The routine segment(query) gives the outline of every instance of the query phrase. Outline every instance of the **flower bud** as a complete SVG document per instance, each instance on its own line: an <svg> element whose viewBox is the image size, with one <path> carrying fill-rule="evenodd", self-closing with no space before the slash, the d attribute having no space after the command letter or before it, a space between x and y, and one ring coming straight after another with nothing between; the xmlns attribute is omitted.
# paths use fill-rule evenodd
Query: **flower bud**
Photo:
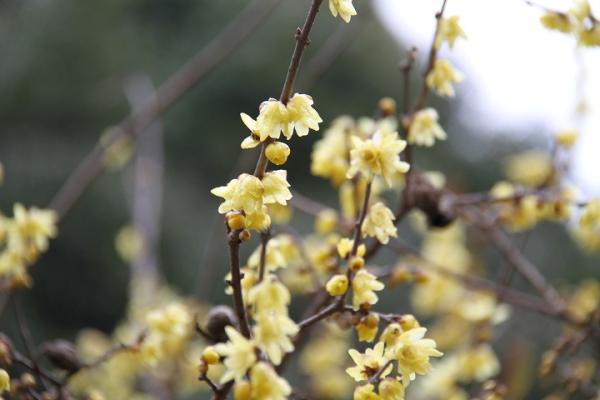
<svg viewBox="0 0 600 400"><path fill-rule="evenodd" d="M239 239L242 241L246 241L250 239L251 237L251 232L245 229L239 233Z"/></svg>
<svg viewBox="0 0 600 400"><path fill-rule="evenodd" d="M242 213L235 211L231 211L226 214L226 218L228 227L232 230L239 230L245 228L245 217Z"/></svg>
<svg viewBox="0 0 600 400"><path fill-rule="evenodd" d="M347 292L348 288L348 279L346 275L338 274L340 275L335 275L331 278L329 280L326 285L326 289L329 294L334 297L343 295Z"/></svg>
<svg viewBox="0 0 600 400"><path fill-rule="evenodd" d="M406 314L402 316L399 322L399 323L404 332L415 328L421 327L417 319L411 314Z"/></svg>
<svg viewBox="0 0 600 400"><path fill-rule="evenodd" d="M285 163L287 159L290 154L290 150L289 146L281 142L276 141L269 144L265 150L265 154L268 160L272 163L276 165L281 165Z"/></svg>
<svg viewBox="0 0 600 400"><path fill-rule="evenodd" d="M209 346L204 349L204 350L201 357L204 362L209 365L217 364L219 362L220 358L219 354L216 351L213 346Z"/></svg>
<svg viewBox="0 0 600 400"><path fill-rule="evenodd" d="M251 386L250 382L244 380L237 383L234 388L234 400L250 400L251 396Z"/></svg>
<svg viewBox="0 0 600 400"><path fill-rule="evenodd" d="M396 102L393 98L389 97L385 97L381 99L380 99L378 104L379 110L380 110L383 117L388 117L394 115L396 112Z"/></svg>
<svg viewBox="0 0 600 400"><path fill-rule="evenodd" d="M315 229L318 233L323 234L327 234L335 230L337 225L338 221L337 213L333 210L329 209L324 210L319 212L315 220Z"/></svg>
<svg viewBox="0 0 600 400"><path fill-rule="evenodd" d="M359 256L355 256L350 259L349 263L350 269L354 272L358 271L364 267L365 261L363 257Z"/></svg>

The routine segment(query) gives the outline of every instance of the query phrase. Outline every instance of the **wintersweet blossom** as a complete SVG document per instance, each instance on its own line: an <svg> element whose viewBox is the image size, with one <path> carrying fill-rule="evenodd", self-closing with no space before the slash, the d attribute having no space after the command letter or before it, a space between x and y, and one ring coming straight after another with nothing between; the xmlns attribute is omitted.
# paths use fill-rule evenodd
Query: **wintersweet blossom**
<svg viewBox="0 0 600 400"><path fill-rule="evenodd" d="M453 48L456 40L460 37L465 38L467 37L459 22L460 16L452 16L447 18L442 18L439 23L439 28L438 33L435 40L435 46L437 50L442 46L443 42L447 42L450 48Z"/></svg>
<svg viewBox="0 0 600 400"><path fill-rule="evenodd" d="M455 93L452 83L461 83L464 79L464 75L454 68L448 60L442 59L437 59L434 64L433 68L426 77L426 83L429 88L433 89L441 96L454 97Z"/></svg>
<svg viewBox="0 0 600 400"><path fill-rule="evenodd" d="M353 396L353 400L381 400L381 397L375 392L375 388L373 384L367 384L361 385L356 387Z"/></svg>
<svg viewBox="0 0 600 400"><path fill-rule="evenodd" d="M274 312L280 314L287 314L287 308L291 300L291 296L288 289L273 275L264 278L262 282L250 289L248 296L248 303L253 306L255 313L259 314L265 312Z"/></svg>
<svg viewBox="0 0 600 400"><path fill-rule="evenodd" d="M370 207L362 227L362 234L366 236L376 237L378 241L384 244L388 243L390 237L397 237L397 229L393 222L394 220L394 215L390 209L381 202L378 202Z"/></svg>
<svg viewBox="0 0 600 400"><path fill-rule="evenodd" d="M225 186L218 187L211 190L211 193L219 197L222 197L225 201L219 205L218 212L222 214L232 210L236 210L243 211L247 214L251 214L262 210L263 202L264 187L260 179L250 174L242 174L237 178L233 179Z"/></svg>
<svg viewBox="0 0 600 400"><path fill-rule="evenodd" d="M408 142L416 145L430 147L434 144L436 140L444 140L447 138L447 134L439 124L438 121L439 116L436 110L432 108L427 108L419 111L415 114L409 128L408 137Z"/></svg>
<svg viewBox="0 0 600 400"><path fill-rule="evenodd" d="M378 342L373 348L367 348L365 353L360 353L354 349L350 349L348 353L356 365L345 370L356 382L367 381L381 369L388 361L384 356L384 345L382 342ZM379 375L384 378L392 372L392 367L391 365Z"/></svg>
<svg viewBox="0 0 600 400"><path fill-rule="evenodd" d="M281 363L283 354L291 352L295 349L290 338L297 334L299 330L298 326L285 314L279 314L275 312L269 311L267 312L262 312L255 316L256 325L253 330L255 342L259 348L266 353L273 364L278 365Z"/></svg>
<svg viewBox="0 0 600 400"><path fill-rule="evenodd" d="M272 204L277 203L282 205L286 205L288 200L292 199L292 195L289 189L290 185L287 180L287 170L277 170L275 171L267 172L262 179L262 184L264 189L263 200L265 204Z"/></svg>
<svg viewBox="0 0 600 400"><path fill-rule="evenodd" d="M375 175L380 176L384 179L388 186L392 186L392 180L395 174L400 173L406 173L409 169L409 164L400 160L399 155L406 146L406 142L399 139L397 132L392 132L385 130L378 130L370 139L363 140L356 136L352 136L351 164L346 176L348 179L352 178L359 172L364 175L367 179L372 180Z"/></svg>
<svg viewBox="0 0 600 400"><path fill-rule="evenodd" d="M253 343L247 339L234 328L228 325L225 330L229 340L227 343L220 343L215 346L215 350L221 355L226 357L224 362L226 371L221 378L221 383L227 382L233 379L240 381L245 375L249 368L255 364L256 360L255 348Z"/></svg>
<svg viewBox="0 0 600 400"><path fill-rule="evenodd" d="M306 136L310 130L319 131L319 124L322 120L317 111L312 107L314 103L312 97L308 95L295 93L291 98L286 105L288 122L284 130L284 134L287 139L291 139L294 129L299 137Z"/></svg>
<svg viewBox="0 0 600 400"><path fill-rule="evenodd" d="M326 289L329 295L334 296L340 296L346 293L348 288L348 279L346 275L342 274L338 274L331 277L326 284Z"/></svg>
<svg viewBox="0 0 600 400"><path fill-rule="evenodd" d="M11 240L11 236L16 236L16 240L33 247L37 251L42 252L47 249L49 239L55 237L57 232L56 226L57 216L53 210L45 210L34 207L27 209L21 204L18 203L13 206L13 216L12 227L9 228L9 240Z"/></svg>
<svg viewBox="0 0 600 400"><path fill-rule="evenodd" d="M357 15L356 9L354 7L352 3L353 0L329 0L329 7L330 11L334 17L340 16L346 23L350 22L351 17Z"/></svg>
<svg viewBox="0 0 600 400"><path fill-rule="evenodd" d="M402 382L395 378L388 377L381 382L378 387L379 393L381 400L404 400L405 396L405 387Z"/></svg>
<svg viewBox="0 0 600 400"><path fill-rule="evenodd" d="M378 297L375 293L375 291L380 291L384 289L384 284L377 280L376 276L363 269L362 269L357 272L352 281L353 297L353 309L358 310L362 304L373 305L378 301Z"/></svg>
<svg viewBox="0 0 600 400"><path fill-rule="evenodd" d="M291 393L291 388L287 381L279 376L271 366L264 362L260 362L252 368L250 375L251 387L251 399L272 400L286 400Z"/></svg>
<svg viewBox="0 0 600 400"><path fill-rule="evenodd" d="M441 357L442 353L436 349L436 344L434 340L423 338L426 332L426 328L415 328L401 334L395 344L394 350L396 358L398 362L398 371L401 376L405 386L409 384L411 380L414 380L416 374L422 375L427 374L432 369L429 361L430 357Z"/></svg>

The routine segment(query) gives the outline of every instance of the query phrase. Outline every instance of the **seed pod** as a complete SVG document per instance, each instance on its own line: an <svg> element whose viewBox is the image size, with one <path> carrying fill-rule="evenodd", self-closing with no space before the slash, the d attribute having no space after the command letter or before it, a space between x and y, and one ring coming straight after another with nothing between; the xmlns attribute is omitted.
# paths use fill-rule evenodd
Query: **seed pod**
<svg viewBox="0 0 600 400"><path fill-rule="evenodd" d="M63 370L73 373L82 368L84 364L80 359L74 346L71 342L61 339L57 339L46 343L43 347L43 353L54 366Z"/></svg>
<svg viewBox="0 0 600 400"><path fill-rule="evenodd" d="M211 309L208 315L208 320L206 324L206 332L217 342L226 342L228 338L225 332L225 326L237 326L237 319L232 309L228 306L222 305L218 305Z"/></svg>

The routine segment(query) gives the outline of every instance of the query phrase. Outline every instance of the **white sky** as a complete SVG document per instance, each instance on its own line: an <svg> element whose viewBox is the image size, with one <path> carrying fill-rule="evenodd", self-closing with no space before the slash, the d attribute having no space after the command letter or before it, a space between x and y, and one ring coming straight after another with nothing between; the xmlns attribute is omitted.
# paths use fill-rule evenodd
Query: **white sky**
<svg viewBox="0 0 600 400"><path fill-rule="evenodd" d="M600 47L583 49L577 53L574 37L544 29L539 21L542 10L528 5L522 0L448 0L445 16L459 15L468 39L457 41L452 51L446 45L440 52L441 57L449 58L466 76L466 81L458 85L458 95L465 109L460 113L463 120L484 132L503 130L522 131L521 128L533 125L543 127L540 135L550 135L558 130L573 127L580 129L581 137L574 151L573 179L583 191L583 196L600 195ZM435 25L434 16L441 6L441 0L375 0L374 5L377 13L389 31L407 45L417 45L420 57L425 57L431 42ZM583 119L576 117L577 77L581 68L586 72L586 80L583 89L589 110ZM569 0L538 0L538 3L557 10L567 10L573 2ZM600 17L600 0L590 0L595 15Z"/></svg>

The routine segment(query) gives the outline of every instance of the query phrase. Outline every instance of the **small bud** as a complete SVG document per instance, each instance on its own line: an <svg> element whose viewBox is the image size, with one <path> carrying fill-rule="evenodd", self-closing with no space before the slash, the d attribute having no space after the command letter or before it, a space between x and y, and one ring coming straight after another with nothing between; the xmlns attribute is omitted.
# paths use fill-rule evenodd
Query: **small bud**
<svg viewBox="0 0 600 400"><path fill-rule="evenodd" d="M12 364L12 354L10 348L10 342L9 342L7 337L3 335L0 335L0 365L7 365L7 366Z"/></svg>
<svg viewBox="0 0 600 400"><path fill-rule="evenodd" d="M251 237L251 232L245 229L239 233L239 239L242 241L246 241L250 239Z"/></svg>
<svg viewBox="0 0 600 400"><path fill-rule="evenodd" d="M405 314L400 318L399 323L404 332L415 328L421 327L417 319L411 314Z"/></svg>
<svg viewBox="0 0 600 400"><path fill-rule="evenodd" d="M11 385L10 381L10 377L7 371L3 369L0 369L0 394L4 392L5 391L10 391L10 387Z"/></svg>
<svg viewBox="0 0 600 400"><path fill-rule="evenodd" d="M70 342L62 339L58 339L47 343L43 346L43 353L53 365L59 368L72 373L78 371L84 365L80 360L74 345Z"/></svg>
<svg viewBox="0 0 600 400"><path fill-rule="evenodd" d="M356 326L359 341L365 341L370 342L374 340L377 334L379 326L379 316L376 314L370 313L360 319L359 323Z"/></svg>
<svg viewBox="0 0 600 400"><path fill-rule="evenodd" d="M428 274L422 271L416 271L414 275L415 281L418 284L423 284L429 282L430 279Z"/></svg>
<svg viewBox="0 0 600 400"><path fill-rule="evenodd" d="M232 230L239 230L244 228L245 226L245 217L242 213L235 211L231 211L226 214L226 218L228 227Z"/></svg>
<svg viewBox="0 0 600 400"><path fill-rule="evenodd" d="M396 101L390 97L385 97L381 99L380 100L378 106L381 113L383 117L388 117L394 115L396 112Z"/></svg>
<svg viewBox="0 0 600 400"><path fill-rule="evenodd" d="M36 385L36 381L34 376L30 373L23 373L20 378L20 382L23 387L29 388L33 387Z"/></svg>
<svg viewBox="0 0 600 400"><path fill-rule="evenodd" d="M251 396L251 383L245 380L244 380L237 382L234 388L234 400L250 400Z"/></svg>
<svg viewBox="0 0 600 400"><path fill-rule="evenodd" d="M403 265L399 265L393 269L392 273L389 279L389 284L393 286L399 284L411 282L413 279L413 274L411 270L407 266Z"/></svg>
<svg viewBox="0 0 600 400"><path fill-rule="evenodd" d="M215 351L214 347L210 346L209 346L204 349L204 350L202 354L202 360L206 362L209 365L217 364L219 362L220 358L219 354Z"/></svg>
<svg viewBox="0 0 600 400"><path fill-rule="evenodd" d="M285 163L287 159L290 154L290 150L289 146L281 142L276 141L269 144L265 150L265 154L268 160L272 163L276 165L281 165Z"/></svg>
<svg viewBox="0 0 600 400"><path fill-rule="evenodd" d="M348 279L346 275L339 274L334 276L330 278L326 285L326 289L329 294L334 297L343 295L347 292L348 288Z"/></svg>
<svg viewBox="0 0 600 400"><path fill-rule="evenodd" d="M362 323L368 327L371 328L377 327L379 323L379 316L376 314L370 313L364 318L363 319Z"/></svg>
<svg viewBox="0 0 600 400"><path fill-rule="evenodd" d="M573 147L577 140L578 136L578 131L570 129L568 130L564 130L556 133L555 138L556 144L564 148L569 149Z"/></svg>
<svg viewBox="0 0 600 400"><path fill-rule="evenodd" d="M349 263L350 269L354 272L358 271L364 267L365 261L363 257L359 256L355 256L350 259Z"/></svg>

